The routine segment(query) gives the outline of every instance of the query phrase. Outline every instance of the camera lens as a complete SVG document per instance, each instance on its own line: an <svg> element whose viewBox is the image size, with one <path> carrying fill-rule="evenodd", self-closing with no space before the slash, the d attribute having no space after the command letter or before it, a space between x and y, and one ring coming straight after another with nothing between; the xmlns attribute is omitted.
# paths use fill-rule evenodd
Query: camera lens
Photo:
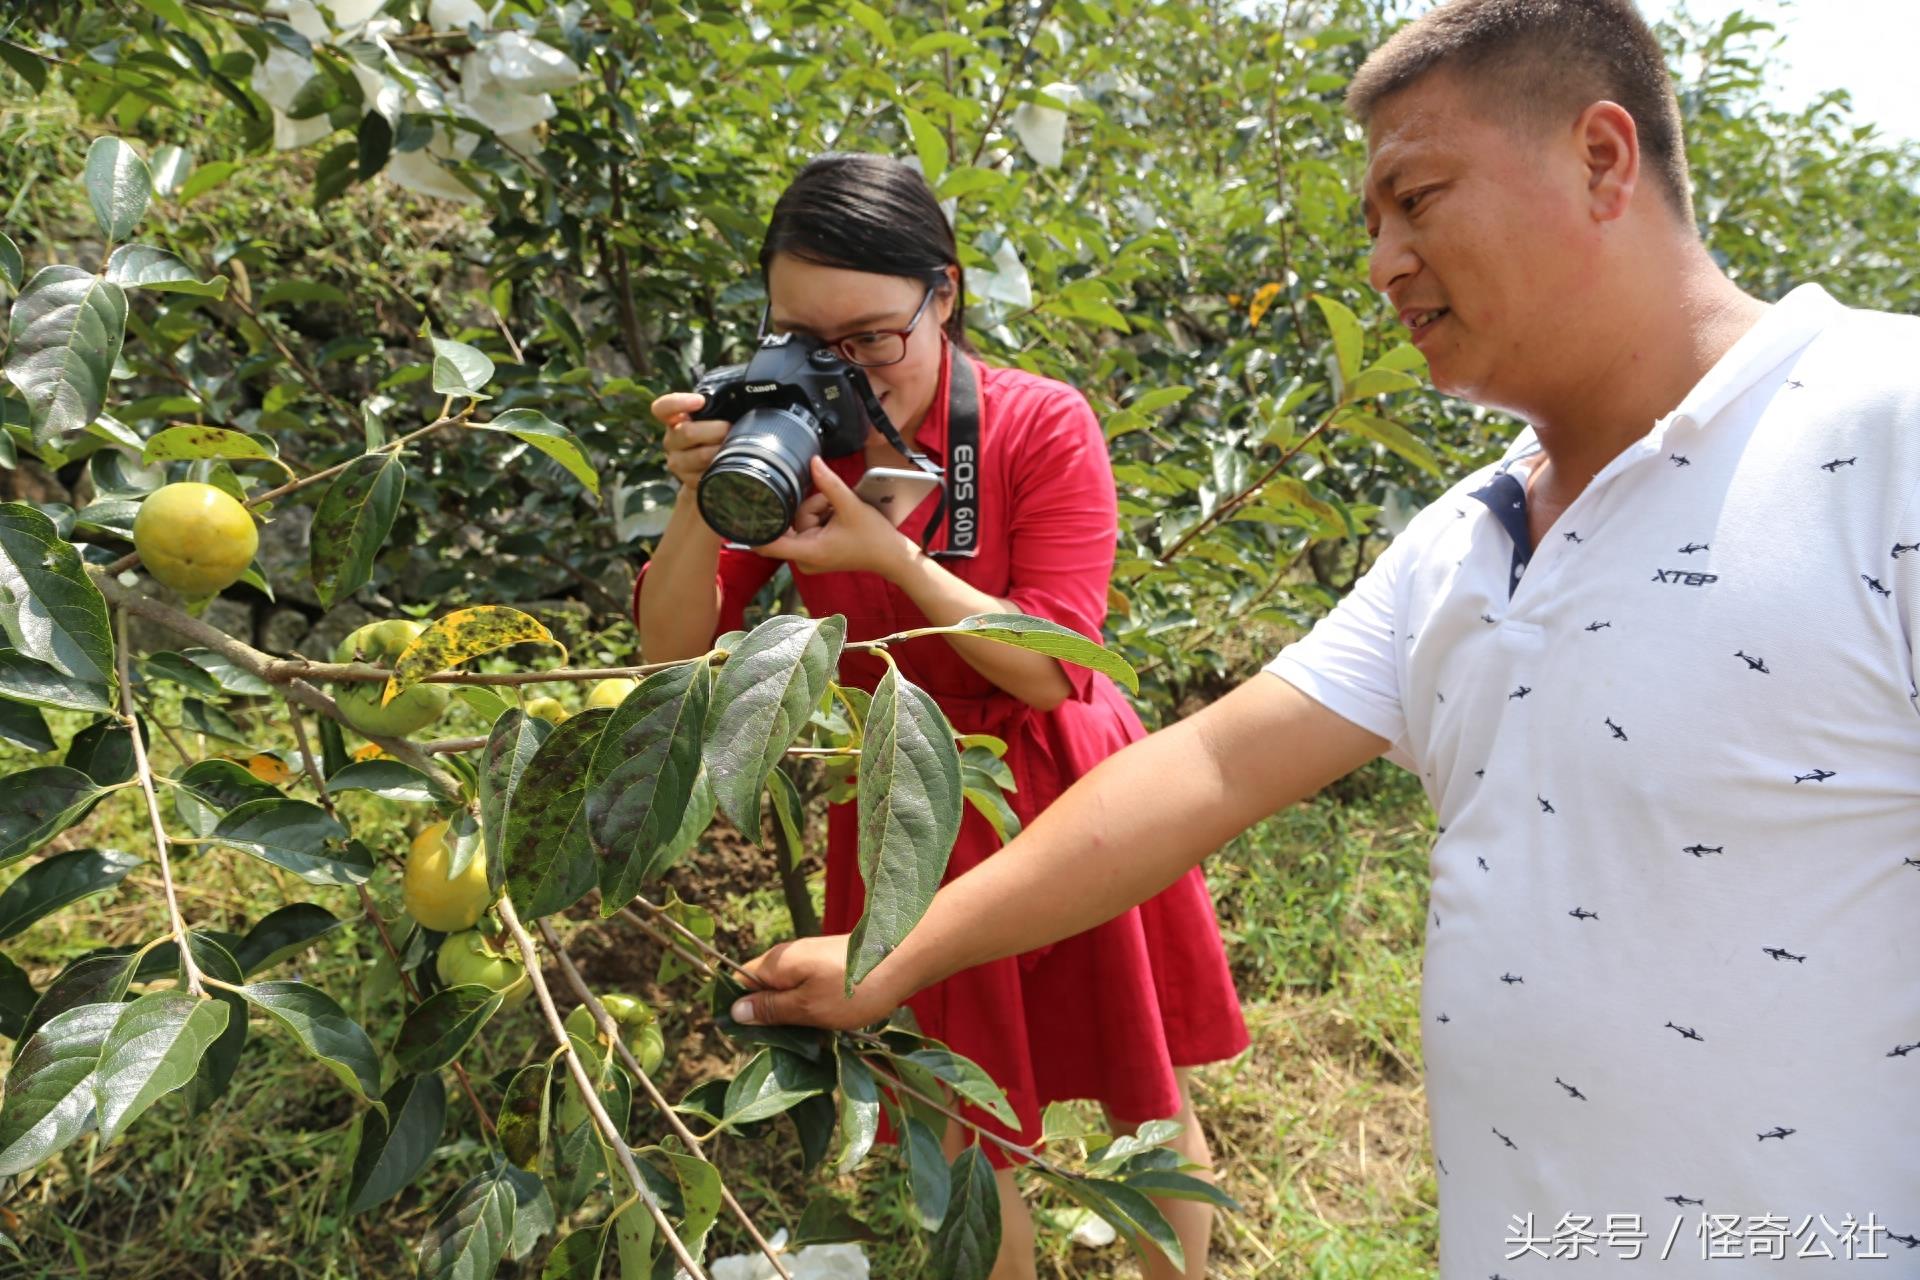
<svg viewBox="0 0 1920 1280"><path fill-rule="evenodd" d="M820 446L814 418L803 409L761 407L748 410L735 422L699 483L698 504L707 524L725 538L753 547L776 539L790 527L798 507L811 490L810 463Z"/></svg>

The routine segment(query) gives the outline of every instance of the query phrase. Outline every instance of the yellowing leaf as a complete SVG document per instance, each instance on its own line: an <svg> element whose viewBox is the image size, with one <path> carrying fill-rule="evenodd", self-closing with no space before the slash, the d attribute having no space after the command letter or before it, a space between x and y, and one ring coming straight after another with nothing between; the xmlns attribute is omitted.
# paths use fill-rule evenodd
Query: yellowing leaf
<svg viewBox="0 0 1920 1280"><path fill-rule="evenodd" d="M280 786L292 781L296 775L290 767L275 756L265 753L258 753L241 761L245 768L256 778L271 785Z"/></svg>
<svg viewBox="0 0 1920 1280"><path fill-rule="evenodd" d="M1281 284L1271 282L1261 286L1252 297L1248 313L1250 325L1257 327L1279 296L1282 290Z"/></svg>
<svg viewBox="0 0 1920 1280"><path fill-rule="evenodd" d="M427 676L449 670L471 658L519 643L537 642L560 647L564 659L566 649L537 618L505 606L480 606L455 611L434 622L419 634L401 654L383 691L382 706Z"/></svg>
<svg viewBox="0 0 1920 1280"><path fill-rule="evenodd" d="M358 762L386 758L391 758L385 750L375 743L368 743L352 751L352 760Z"/></svg>

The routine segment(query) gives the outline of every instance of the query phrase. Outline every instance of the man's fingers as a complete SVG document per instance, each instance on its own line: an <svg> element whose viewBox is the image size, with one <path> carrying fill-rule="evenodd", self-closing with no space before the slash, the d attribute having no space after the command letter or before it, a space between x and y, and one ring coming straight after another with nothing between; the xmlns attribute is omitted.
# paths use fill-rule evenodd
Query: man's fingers
<svg viewBox="0 0 1920 1280"><path fill-rule="evenodd" d="M787 1021L786 1006L793 1001L792 993L768 991L759 991L743 996L733 1004L731 1011L734 1021L746 1025L780 1025Z"/></svg>

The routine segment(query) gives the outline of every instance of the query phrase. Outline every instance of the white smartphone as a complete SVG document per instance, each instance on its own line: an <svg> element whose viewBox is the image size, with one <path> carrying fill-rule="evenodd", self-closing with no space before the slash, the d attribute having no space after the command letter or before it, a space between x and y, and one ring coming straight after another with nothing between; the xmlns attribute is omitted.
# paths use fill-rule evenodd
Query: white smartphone
<svg viewBox="0 0 1920 1280"><path fill-rule="evenodd" d="M854 493L868 504L885 513L897 528L941 482L937 476L922 471L882 467L868 469L855 487Z"/></svg>

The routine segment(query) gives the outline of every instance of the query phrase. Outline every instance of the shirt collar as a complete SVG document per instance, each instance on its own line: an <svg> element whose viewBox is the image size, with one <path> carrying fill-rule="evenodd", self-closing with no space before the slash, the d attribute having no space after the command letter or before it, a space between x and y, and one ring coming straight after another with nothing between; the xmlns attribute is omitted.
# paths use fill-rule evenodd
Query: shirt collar
<svg viewBox="0 0 1920 1280"><path fill-rule="evenodd" d="M1816 283L1797 286L1777 302L1717 361L1659 426L1685 419L1702 426L1770 371L1817 336L1847 308ZM1532 425L1523 426L1501 457L1497 468L1502 471L1542 449Z"/></svg>
<svg viewBox="0 0 1920 1280"><path fill-rule="evenodd" d="M1677 406L1670 419L1685 418L1703 426L1710 421L1762 377L1815 338L1847 309L1816 283L1799 285L1767 309L1758 322L1737 340Z"/></svg>

